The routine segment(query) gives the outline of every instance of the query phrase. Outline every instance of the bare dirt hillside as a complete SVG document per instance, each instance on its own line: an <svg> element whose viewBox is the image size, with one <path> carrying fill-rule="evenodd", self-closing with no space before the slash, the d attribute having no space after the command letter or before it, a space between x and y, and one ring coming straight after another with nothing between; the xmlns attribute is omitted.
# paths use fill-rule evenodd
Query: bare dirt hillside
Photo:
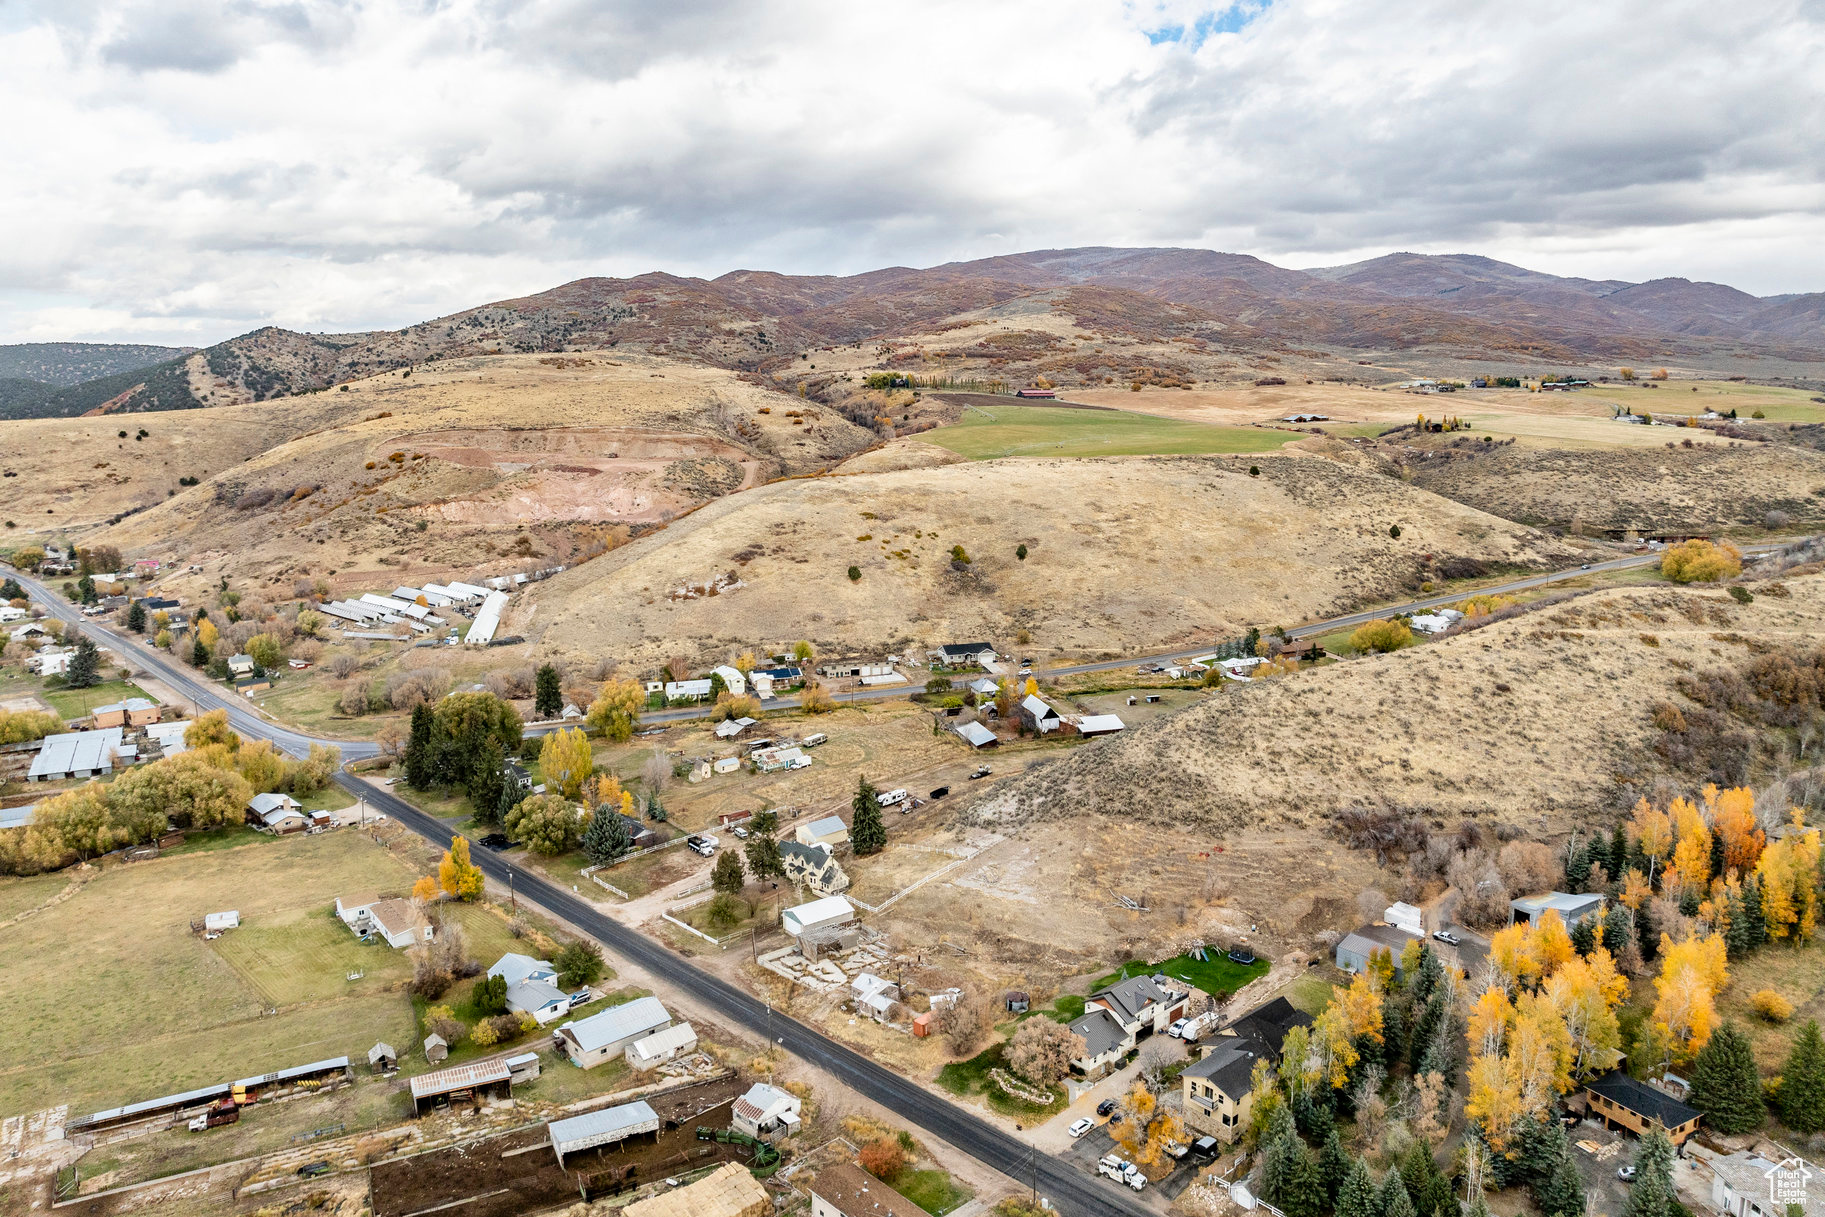
<svg viewBox="0 0 1825 1217"><path fill-rule="evenodd" d="M1248 461L1216 458L1002 461L776 483L727 498L526 595L510 625L562 652L649 662L680 655L710 659L728 648L809 636L826 652L981 639L1013 644L1020 629L1047 650L1094 654L1236 635L1250 624L1296 623L1391 594L1417 579L1423 554L1539 567L1574 560L1573 551L1542 535L1421 492L1404 483L1318 459L1254 458L1261 475L1250 477ZM961 545L971 562L955 570L951 547ZM688 590L720 581L717 595Z"/></svg>
<svg viewBox="0 0 1825 1217"><path fill-rule="evenodd" d="M648 531L717 497L778 477L826 468L874 439L832 412L746 383L727 371L654 359L524 355L445 361L428 370L372 377L315 399L335 422L212 473L202 483L121 522L104 537L126 550L223 563L207 577L229 572L279 582L334 573L338 588L450 570L482 574L573 561ZM237 410L296 414L290 404L269 403ZM160 414L145 424L156 432L173 416Z"/></svg>
<svg viewBox="0 0 1825 1217"><path fill-rule="evenodd" d="M1546 451L1519 446L1486 446L1470 439L1429 452L1402 452L1415 485L1496 515L1537 526L1583 525L1594 530L1635 530L1641 532L1707 532L1736 528L1788 527L1777 520L1769 524L1769 512L1783 513L1795 527L1811 527L1825 520L1825 454L1782 444L1707 445L1627 451Z"/></svg>
<svg viewBox="0 0 1825 1217"><path fill-rule="evenodd" d="M1595 593L1408 651L1329 664L1281 679L1230 688L1208 702L1079 750L972 805L964 814L969 823L1001 831L1081 815L1199 830L1215 841L1236 832L1319 827L1341 808L1359 804L1408 808L1433 817L1488 816L1552 834L1597 816L1603 823L1638 794L1637 781L1652 774L1651 715L1660 702L1684 703L1674 686L1682 670L1740 663L1749 645L1815 646L1825 623L1825 576L1809 574L1773 590L1766 584L1746 607L1717 589L1655 587Z"/></svg>

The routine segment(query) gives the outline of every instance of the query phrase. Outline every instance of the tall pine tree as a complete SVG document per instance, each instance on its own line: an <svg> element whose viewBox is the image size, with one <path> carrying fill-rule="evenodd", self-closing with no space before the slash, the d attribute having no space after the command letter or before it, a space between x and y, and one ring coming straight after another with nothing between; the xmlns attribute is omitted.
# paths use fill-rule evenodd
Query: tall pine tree
<svg viewBox="0 0 1825 1217"><path fill-rule="evenodd" d="M541 719L547 720L556 718L562 712L562 697L559 675L554 665L547 663L538 668L535 679L535 714Z"/></svg>
<svg viewBox="0 0 1825 1217"><path fill-rule="evenodd" d="M1345 1150L1341 1135L1333 1124L1324 1142L1318 1158L1319 1175L1324 1187L1328 1204L1335 1206L1338 1202L1341 1191L1352 1170L1352 1161Z"/></svg>
<svg viewBox="0 0 1825 1217"><path fill-rule="evenodd" d="M1783 1123L1796 1132L1808 1134L1825 1130L1825 1046L1816 1020L1808 1020L1797 1036L1783 1072L1779 1098L1779 1106Z"/></svg>
<svg viewBox="0 0 1825 1217"><path fill-rule="evenodd" d="M470 770L467 792L476 814L484 820L497 810L502 786L509 784L504 775L505 755L498 739L490 734L486 739Z"/></svg>
<svg viewBox="0 0 1825 1217"><path fill-rule="evenodd" d="M1581 1177L1569 1153L1561 1156L1548 1175L1533 1191L1535 1202L1546 1217L1584 1217L1585 1199Z"/></svg>
<svg viewBox="0 0 1825 1217"><path fill-rule="evenodd" d="M1356 1157L1351 1162L1342 1184L1339 1189L1334 1211L1334 1217L1378 1217L1375 1187L1367 1167L1362 1158Z"/></svg>
<svg viewBox="0 0 1825 1217"><path fill-rule="evenodd" d="M857 791L852 803L853 815L850 836L853 852L858 856L866 856L878 853L885 847L887 836L876 789L864 776L859 781Z"/></svg>
<svg viewBox="0 0 1825 1217"><path fill-rule="evenodd" d="M434 771L432 754L434 714L430 704L420 703L412 712L410 733L404 757L404 767L407 784L415 789L424 790L431 785Z"/></svg>
<svg viewBox="0 0 1825 1217"><path fill-rule="evenodd" d="M581 840L581 849L590 860L598 865L608 865L632 848L631 834L621 815L612 808L606 806L597 810L586 827Z"/></svg>
<svg viewBox="0 0 1825 1217"><path fill-rule="evenodd" d="M1377 1200L1379 1217L1416 1217L1414 1207L1398 1170L1390 1169L1386 1174L1378 1191Z"/></svg>
<svg viewBox="0 0 1825 1217"><path fill-rule="evenodd" d="M1725 1022L1710 1038L1696 1058L1692 1074L1691 1104L1704 1113L1709 1125L1720 1132L1730 1134L1745 1132L1760 1126L1766 1114L1757 1067L1749 1040L1733 1022Z"/></svg>

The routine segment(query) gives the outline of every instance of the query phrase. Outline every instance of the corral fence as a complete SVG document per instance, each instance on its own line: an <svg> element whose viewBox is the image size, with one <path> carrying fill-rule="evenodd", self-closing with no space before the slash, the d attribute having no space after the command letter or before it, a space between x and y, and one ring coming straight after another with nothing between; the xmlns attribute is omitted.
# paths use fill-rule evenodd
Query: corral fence
<svg viewBox="0 0 1825 1217"><path fill-rule="evenodd" d="M638 858L685 844L688 837L681 835L659 844L625 854L606 867L598 864L584 868L580 873L589 878L598 885L624 900L634 899L629 893L603 878L599 872L631 861Z"/></svg>

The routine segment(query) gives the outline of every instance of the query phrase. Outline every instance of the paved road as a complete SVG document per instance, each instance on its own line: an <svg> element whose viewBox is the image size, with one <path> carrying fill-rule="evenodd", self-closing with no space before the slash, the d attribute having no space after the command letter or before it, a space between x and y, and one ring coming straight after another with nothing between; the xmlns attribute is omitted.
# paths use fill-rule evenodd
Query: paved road
<svg viewBox="0 0 1825 1217"><path fill-rule="evenodd" d="M1042 1153L975 1115L769 1007L751 995L700 970L668 948L606 916L576 896L483 849L472 856L488 877L511 886L518 897L589 934L618 956L662 979L732 1024L772 1039L787 1051L819 1067L883 1107L1011 1178L1036 1185L1066 1217L1152 1217L1153 1211L1124 1190ZM120 653L127 653L203 710L225 708L235 729L248 737L270 739L289 753L303 755L318 739L279 727L256 714L240 698L217 689L157 650L128 639L88 618L40 583L20 578L49 612ZM337 784L442 848L449 846L453 830L390 792L343 773ZM375 745L342 743L345 755L373 755Z"/></svg>

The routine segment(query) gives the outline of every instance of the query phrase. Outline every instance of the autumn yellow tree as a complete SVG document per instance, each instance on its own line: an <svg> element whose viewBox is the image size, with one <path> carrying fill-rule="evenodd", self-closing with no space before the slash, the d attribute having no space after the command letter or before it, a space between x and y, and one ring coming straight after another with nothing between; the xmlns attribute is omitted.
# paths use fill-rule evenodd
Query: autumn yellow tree
<svg viewBox="0 0 1825 1217"><path fill-rule="evenodd" d="M585 720L589 727L613 742L624 742L631 737L645 698L642 686L632 679L611 679L604 683L595 700L590 704Z"/></svg>
<svg viewBox="0 0 1825 1217"><path fill-rule="evenodd" d="M1566 1029L1571 1049L1570 1074L1581 1081L1614 1068L1620 1057L1621 1038L1617 1016L1605 990L1604 979L1590 960L1575 956L1551 975L1542 991Z"/></svg>
<svg viewBox="0 0 1825 1217"><path fill-rule="evenodd" d="M429 904L437 898L440 888L438 880L428 876L422 876L415 883L412 890L412 899L421 904Z"/></svg>
<svg viewBox="0 0 1825 1217"><path fill-rule="evenodd" d="M1693 936L1676 944L1664 933L1661 940L1662 968L1655 982L1657 1000L1651 1018L1653 1036L1667 1063L1682 1064L1691 1061L1706 1044L1716 1023L1715 996L1728 980L1726 947L1721 933L1701 937Z"/></svg>
<svg viewBox="0 0 1825 1217"><path fill-rule="evenodd" d="M219 632L211 620L206 618L198 624L196 630L196 639L203 647L213 651L219 639Z"/></svg>
<svg viewBox="0 0 1825 1217"><path fill-rule="evenodd" d="M1312 1055L1318 1077L1335 1089L1341 1089L1348 1083L1350 1073L1359 1058L1341 1000L1334 1000L1314 1021L1312 1032Z"/></svg>
<svg viewBox="0 0 1825 1217"><path fill-rule="evenodd" d="M1646 798L1642 796L1634 807L1629 824L1629 836L1636 842L1647 857L1664 862L1671 853L1673 842L1672 823L1666 811L1651 806Z"/></svg>
<svg viewBox="0 0 1825 1217"><path fill-rule="evenodd" d="M1674 849L1671 871L1682 888L1701 893L1710 880L1711 836L1703 811L1688 799L1674 799L1669 809L1677 844Z"/></svg>
<svg viewBox="0 0 1825 1217"><path fill-rule="evenodd" d="M1513 1004L1501 985L1490 985L1472 1006L1468 1022L1468 1040L1472 1056L1498 1056L1506 1040L1514 1012Z"/></svg>
<svg viewBox="0 0 1825 1217"><path fill-rule="evenodd" d="M1378 981L1367 971L1356 974L1350 986L1339 995L1338 1003L1342 1008L1346 1025L1352 1042L1383 1043L1383 1018L1382 995Z"/></svg>
<svg viewBox="0 0 1825 1217"><path fill-rule="evenodd" d="M546 781L567 799L579 799L594 767L592 751L583 730L573 728L554 731L545 737L540 753L540 764Z"/></svg>
<svg viewBox="0 0 1825 1217"><path fill-rule="evenodd" d="M1763 912L1769 936L1774 939L1792 938L1796 947L1811 938L1817 922L1816 878L1820 862L1820 830L1805 828L1802 810L1795 808L1791 811L1793 830L1764 849L1755 869L1762 888Z"/></svg>
<svg viewBox="0 0 1825 1217"><path fill-rule="evenodd" d="M1539 961L1534 954L1534 947L1527 923L1514 923L1491 935L1487 958L1488 963L1511 991L1530 985L1539 974Z"/></svg>
<svg viewBox="0 0 1825 1217"><path fill-rule="evenodd" d="M1489 1146L1497 1153L1505 1153L1525 1113L1516 1073L1498 1052L1473 1057L1467 1071L1468 1092L1465 1105L1466 1116L1478 1127Z"/></svg>
<svg viewBox="0 0 1825 1217"><path fill-rule="evenodd" d="M1633 911L1639 911L1644 904L1653 897L1653 889L1648 879L1640 870L1632 868L1625 873L1623 889L1619 897L1620 902Z"/></svg>
<svg viewBox="0 0 1825 1217"><path fill-rule="evenodd" d="M1556 909L1547 909L1529 929L1528 943L1530 954L1534 961L1541 981L1547 979L1561 966L1575 956L1575 951L1562 917Z"/></svg>
<svg viewBox="0 0 1825 1217"><path fill-rule="evenodd" d="M602 773L595 776L592 782L586 784L586 801L591 807L598 808L602 807L619 808L624 791L617 778L611 773Z"/></svg>
<svg viewBox="0 0 1825 1217"><path fill-rule="evenodd" d="M444 892L458 900L471 901L480 897L484 888L484 875L472 862L468 840L459 834L453 838L451 847L444 855L439 868L439 884Z"/></svg>
<svg viewBox="0 0 1825 1217"><path fill-rule="evenodd" d="M1714 785L1705 790L1705 800L1714 831L1722 842L1724 870L1742 876L1754 871L1766 844L1765 834L1759 826L1754 809L1754 792L1746 787L1734 788L1720 793Z"/></svg>

